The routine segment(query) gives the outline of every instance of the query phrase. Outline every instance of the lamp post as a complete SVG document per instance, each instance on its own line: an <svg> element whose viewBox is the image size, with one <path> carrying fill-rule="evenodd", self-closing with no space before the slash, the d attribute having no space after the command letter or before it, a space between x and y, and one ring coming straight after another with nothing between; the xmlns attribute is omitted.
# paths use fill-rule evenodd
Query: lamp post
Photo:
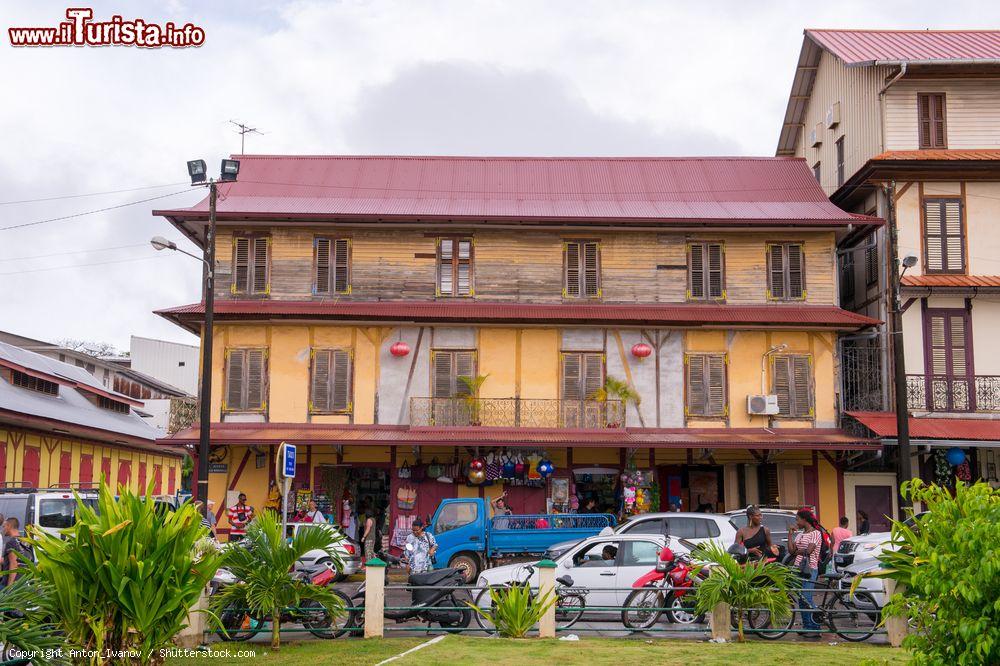
<svg viewBox="0 0 1000 666"><path fill-rule="evenodd" d="M196 497L202 502L203 515L208 516L208 488L211 412L212 355L213 345L215 244L216 224L217 184L216 179L207 179L205 164L203 160L188 161L188 170L193 186L207 186L209 190L209 217L203 256L199 257L177 247L176 243L159 236L153 238L150 242L157 251L168 249L199 259L203 264L203 296L205 312L202 346L201 367L198 460ZM223 159L220 170L220 180L224 182L235 182L239 171L239 161Z"/></svg>

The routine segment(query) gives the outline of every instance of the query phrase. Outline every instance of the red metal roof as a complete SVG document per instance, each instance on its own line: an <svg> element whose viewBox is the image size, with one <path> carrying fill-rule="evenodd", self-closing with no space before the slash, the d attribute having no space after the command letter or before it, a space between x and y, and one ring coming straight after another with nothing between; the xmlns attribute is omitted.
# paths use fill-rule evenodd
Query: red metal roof
<svg viewBox="0 0 1000 666"><path fill-rule="evenodd" d="M592 324L611 323L625 325L729 326L758 325L855 329L880 323L874 319L832 306L773 304L751 305L691 304L528 304L473 301L450 302L434 301L380 301L376 302L223 300L215 302L214 313L219 319L316 318L354 321L373 319L381 321L528 323ZM198 303L155 311L160 315L180 325L200 321L205 305Z"/></svg>
<svg viewBox="0 0 1000 666"><path fill-rule="evenodd" d="M336 425L297 423L212 423L211 435L213 440L237 445L276 444L284 441L307 444L342 444L386 446L435 445L457 446L492 445L531 447L541 445L559 445L573 447L729 448L752 449L798 449L856 450L879 447L878 441L852 436L838 429L765 428L686 428L666 429L644 428L582 430L576 429L547 429L475 427L453 428L411 427L403 425ZM172 445L198 442L198 424L158 441Z"/></svg>
<svg viewBox="0 0 1000 666"><path fill-rule="evenodd" d="M904 287L984 288L1000 288L1000 276L974 275L921 275L917 276L904 276L901 281Z"/></svg>
<svg viewBox="0 0 1000 666"><path fill-rule="evenodd" d="M909 418L909 429L911 438L962 440L1000 440L1000 420L992 419L910 417ZM897 437L896 414L891 412L847 412L848 415L853 417L881 437Z"/></svg>
<svg viewBox="0 0 1000 666"><path fill-rule="evenodd" d="M300 219L532 221L595 223L671 224L680 222L839 226L850 223L882 224L878 219L844 212L828 200L803 159L794 158L748 157L619 157L611 158L338 156L242 155L239 182L221 185L218 205L219 219L272 219L277 216ZM152 211L173 221L206 219L208 199L190 208Z"/></svg>
<svg viewBox="0 0 1000 666"><path fill-rule="evenodd" d="M898 161L902 160L909 161L987 161L1000 160L1000 150L988 149L978 149L974 150L962 149L930 149L922 150L887 151L873 157L871 161Z"/></svg>
<svg viewBox="0 0 1000 666"><path fill-rule="evenodd" d="M981 62L1000 64L1000 31L994 30L849 30L806 29L805 34L849 66L880 64L920 63Z"/></svg>

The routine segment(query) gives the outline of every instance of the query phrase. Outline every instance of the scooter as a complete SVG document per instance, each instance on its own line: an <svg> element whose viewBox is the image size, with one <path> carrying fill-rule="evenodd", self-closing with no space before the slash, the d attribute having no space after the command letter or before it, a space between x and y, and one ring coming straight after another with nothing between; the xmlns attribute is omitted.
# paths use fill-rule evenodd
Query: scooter
<svg viewBox="0 0 1000 666"><path fill-rule="evenodd" d="M625 627L633 629L647 629L655 625L664 612L671 623L687 625L704 622L704 614L694 614L694 586L700 571L696 572L691 558L686 554L675 555L671 549L665 546L660 552L654 569L638 579L631 585L634 589L626 599L622 613L622 621Z"/></svg>
<svg viewBox="0 0 1000 666"><path fill-rule="evenodd" d="M408 584L414 588L411 592L411 608L407 610L384 610L384 618L400 623L412 620L422 620L429 624L436 623L444 629L460 629L468 627L472 620L472 609L465 604L472 599L460 588L466 584L462 570L455 568L445 568L417 574L411 574L408 579ZM365 586L363 582L351 598L351 606L360 609L351 612L348 627L364 627ZM391 565L399 565L405 563L404 559L385 554L382 558ZM406 548L412 552L413 546L409 543ZM386 579L388 582L388 568L386 568ZM355 633L360 634L360 630L356 628Z"/></svg>

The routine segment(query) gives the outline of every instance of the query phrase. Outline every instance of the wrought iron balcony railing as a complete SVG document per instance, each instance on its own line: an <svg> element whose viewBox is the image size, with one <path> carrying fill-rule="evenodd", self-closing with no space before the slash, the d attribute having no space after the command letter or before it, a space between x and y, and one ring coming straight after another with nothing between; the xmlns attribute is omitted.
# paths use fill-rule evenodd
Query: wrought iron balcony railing
<svg viewBox="0 0 1000 666"><path fill-rule="evenodd" d="M967 376L921 375L907 375L907 403L909 409L936 412L1000 412L1000 376L983 375Z"/></svg>
<svg viewBox="0 0 1000 666"><path fill-rule="evenodd" d="M621 400L611 399L605 401L584 400L507 398L470 398L466 397L442 398L415 397L410 399L410 426L468 426L542 428L620 428L625 426L625 410Z"/></svg>

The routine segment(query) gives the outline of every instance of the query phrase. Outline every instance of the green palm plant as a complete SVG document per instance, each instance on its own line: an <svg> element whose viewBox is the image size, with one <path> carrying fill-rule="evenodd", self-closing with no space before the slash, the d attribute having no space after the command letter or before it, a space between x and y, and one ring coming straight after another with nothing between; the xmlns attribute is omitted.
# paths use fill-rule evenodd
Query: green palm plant
<svg viewBox="0 0 1000 666"><path fill-rule="evenodd" d="M467 389L463 392L463 397L468 408L470 421L472 425L480 425L480 413L479 392L484 382L488 379L489 375L465 376L459 376L458 378Z"/></svg>
<svg viewBox="0 0 1000 666"><path fill-rule="evenodd" d="M595 391L589 398L605 403L610 399L615 399L621 401L621 414L608 417L609 425L617 425L624 420L624 413L630 403L637 405L641 404L641 395L627 382L608 375L603 386Z"/></svg>
<svg viewBox="0 0 1000 666"><path fill-rule="evenodd" d="M139 653L139 658L104 659L95 655L90 663L150 663L158 660L157 651L170 645L173 638L186 626L188 615L224 558L218 551L195 555L195 543L206 534L196 507L187 502L174 511L158 510L150 497L151 483L144 497L121 487L117 499L108 484L101 483L96 507L88 506L77 497L76 523L56 536L34 529L29 536L38 561L31 574L49 591L53 615L70 646L96 652Z"/></svg>
<svg viewBox="0 0 1000 666"><path fill-rule="evenodd" d="M320 604L328 617L338 617L343 611L343 605L339 597L327 587L314 585L293 575L293 567L296 561L311 550L324 550L336 566L341 566L340 558L334 547L342 538L336 531L318 526L298 530L292 539L284 539L278 518L271 512L262 512L247 526L244 541L227 549L226 567L240 582L225 587L212 598L212 612L219 617L235 609L244 609L252 618L272 617L271 645L274 650L280 648L280 628L283 609L298 608L308 603Z"/></svg>
<svg viewBox="0 0 1000 666"><path fill-rule="evenodd" d="M696 614L709 613L718 603L726 603L731 607L736 618L739 641L744 641L744 619L749 609L765 609L774 622L779 622L789 617L792 607L789 592L794 583L796 573L789 568L772 562L751 561L741 565L718 544L710 542L691 553L696 559L711 566L709 576L697 587L696 604Z"/></svg>
<svg viewBox="0 0 1000 666"><path fill-rule="evenodd" d="M524 638L527 634L540 620L542 616L556 601L555 597L550 591L541 596L534 596L528 586L517 585L509 587L490 588L491 607L487 609L481 608L475 604L467 603L470 607L482 616L495 627L498 634L505 638Z"/></svg>
<svg viewBox="0 0 1000 666"><path fill-rule="evenodd" d="M66 640L54 622L49 590L35 576L21 574L12 585L0 588L0 664L10 661L8 651L14 648L21 653L39 655L31 660L31 664L68 664L69 660L65 656Z"/></svg>

